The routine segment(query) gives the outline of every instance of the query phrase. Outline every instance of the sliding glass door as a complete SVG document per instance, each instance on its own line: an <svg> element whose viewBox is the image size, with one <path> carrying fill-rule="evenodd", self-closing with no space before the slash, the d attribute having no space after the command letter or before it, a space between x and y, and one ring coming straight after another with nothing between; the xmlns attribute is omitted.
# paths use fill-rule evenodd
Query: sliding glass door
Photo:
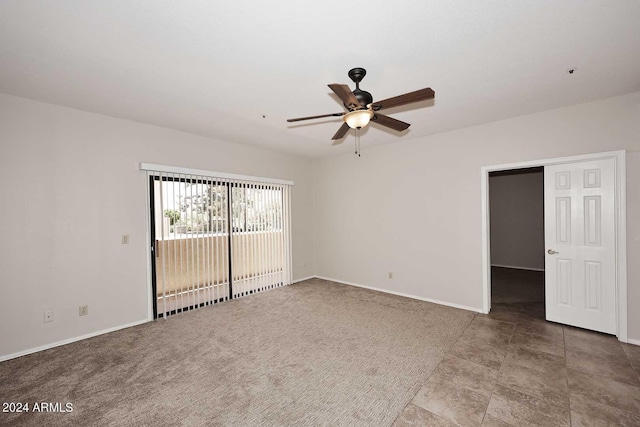
<svg viewBox="0 0 640 427"><path fill-rule="evenodd" d="M288 206L289 190L287 186L264 183L227 180L181 174L157 173L150 175L152 278L155 318L164 317L199 307L251 294L263 290L289 284L290 259Z"/></svg>
<svg viewBox="0 0 640 427"><path fill-rule="evenodd" d="M284 234L282 216L283 200L282 189L270 187L258 184L233 184L231 194L231 222L233 226L231 235L233 288L233 297L243 296L261 290L276 286L283 282L284 258Z"/></svg>
<svg viewBox="0 0 640 427"><path fill-rule="evenodd" d="M152 280L154 292L154 316L159 317L228 299L230 294L229 239L229 217L228 212L229 186L225 183L185 176L151 176L150 181L151 188L152 250Z"/></svg>

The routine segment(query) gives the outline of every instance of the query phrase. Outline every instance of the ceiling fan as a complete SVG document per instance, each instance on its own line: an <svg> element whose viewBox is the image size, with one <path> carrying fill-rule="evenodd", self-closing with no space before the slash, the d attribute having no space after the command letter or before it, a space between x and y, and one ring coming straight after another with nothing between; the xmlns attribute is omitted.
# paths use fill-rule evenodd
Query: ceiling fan
<svg viewBox="0 0 640 427"><path fill-rule="evenodd" d="M359 88L359 84L366 74L366 70L362 68L353 68L348 72L348 76L356 85L356 89L352 91L346 84L328 84L329 88L341 99L348 111L344 112L297 118L287 120L287 122L294 122L329 117L343 117L344 123L331 139L335 141L342 139L350 129L360 129L368 125L371 120L381 125L398 131L402 131L408 128L410 124L379 113L381 110L431 99L435 98L435 93L430 87L383 100L374 102L371 94Z"/></svg>

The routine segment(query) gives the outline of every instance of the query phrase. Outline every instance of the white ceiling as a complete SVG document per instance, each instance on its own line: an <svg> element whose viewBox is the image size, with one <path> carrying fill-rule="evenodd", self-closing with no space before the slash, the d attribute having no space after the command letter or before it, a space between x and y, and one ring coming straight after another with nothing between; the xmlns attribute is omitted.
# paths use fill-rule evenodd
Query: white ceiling
<svg viewBox="0 0 640 427"><path fill-rule="evenodd" d="M353 86L346 73L352 67L365 67L368 73L360 87L379 100L429 86L437 92L435 101L385 111L388 115L413 124L402 134L370 125L362 134L362 147L392 143L477 124L627 93L640 91L640 0L540 0L534 1L484 0L326 1L286 0L275 1L207 0L176 1L160 0L1 0L0 5L0 92L222 139L312 157L329 155L353 150L353 130L340 146L332 146L330 139L341 124L341 117L290 124L286 118L340 112L343 108L326 84L343 83ZM570 75L565 71L573 66L578 70Z"/></svg>

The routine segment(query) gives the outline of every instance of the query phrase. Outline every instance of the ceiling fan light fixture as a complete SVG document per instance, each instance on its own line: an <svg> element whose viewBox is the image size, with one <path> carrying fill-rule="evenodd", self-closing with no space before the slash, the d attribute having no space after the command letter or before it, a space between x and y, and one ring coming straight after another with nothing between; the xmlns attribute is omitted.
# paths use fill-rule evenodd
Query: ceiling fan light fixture
<svg viewBox="0 0 640 427"><path fill-rule="evenodd" d="M373 117L373 112L368 109L361 109L359 110L352 111L344 115L344 120L350 128L355 129L359 129L365 127Z"/></svg>

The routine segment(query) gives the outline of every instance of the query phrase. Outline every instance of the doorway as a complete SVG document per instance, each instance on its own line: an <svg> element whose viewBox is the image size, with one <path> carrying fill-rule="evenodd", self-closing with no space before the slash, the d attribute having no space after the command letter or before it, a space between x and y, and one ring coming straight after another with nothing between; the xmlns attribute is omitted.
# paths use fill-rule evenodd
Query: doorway
<svg viewBox="0 0 640 427"><path fill-rule="evenodd" d="M617 151L548 159L481 167L481 204L482 270L483 313L489 313L492 305L491 293L492 273L490 222L489 175L493 172L542 167L550 171L557 170L557 166L571 168L585 162L608 162L614 166L610 175L614 183L610 195L612 202L614 229L614 241L610 251L614 259L613 268L615 273L609 285L612 300L611 307L614 323L613 331L620 341L627 342L627 288L626 265L626 224L625 151ZM550 288L549 284L554 280L558 283L570 283L565 280L568 276L559 270L548 276L545 286L547 313L550 306L561 307L566 295L562 287ZM565 256L566 250L559 256L558 248L545 248L545 265L549 265L550 259L546 252L559 259ZM555 183L555 190L562 190L567 181L563 178L569 176L569 172L555 173L555 177L560 180ZM579 171L580 175L572 175L575 179L584 174L585 183L591 170ZM551 194L548 184L553 182L546 176L545 194ZM563 219L551 221L555 224L567 224ZM579 283L580 287L575 288L584 293L584 283ZM582 310L589 310L590 306L582 306ZM546 227L545 232L549 233L550 227ZM553 259L554 265L561 265ZM560 323L572 324L570 322L560 321ZM547 200L546 205L551 206ZM575 304L570 308L576 308ZM553 299L552 304L548 303Z"/></svg>
<svg viewBox="0 0 640 427"><path fill-rule="evenodd" d="M493 311L517 312L538 320L545 320L544 223L544 167L527 168L493 172L489 173L491 269L491 298Z"/></svg>

